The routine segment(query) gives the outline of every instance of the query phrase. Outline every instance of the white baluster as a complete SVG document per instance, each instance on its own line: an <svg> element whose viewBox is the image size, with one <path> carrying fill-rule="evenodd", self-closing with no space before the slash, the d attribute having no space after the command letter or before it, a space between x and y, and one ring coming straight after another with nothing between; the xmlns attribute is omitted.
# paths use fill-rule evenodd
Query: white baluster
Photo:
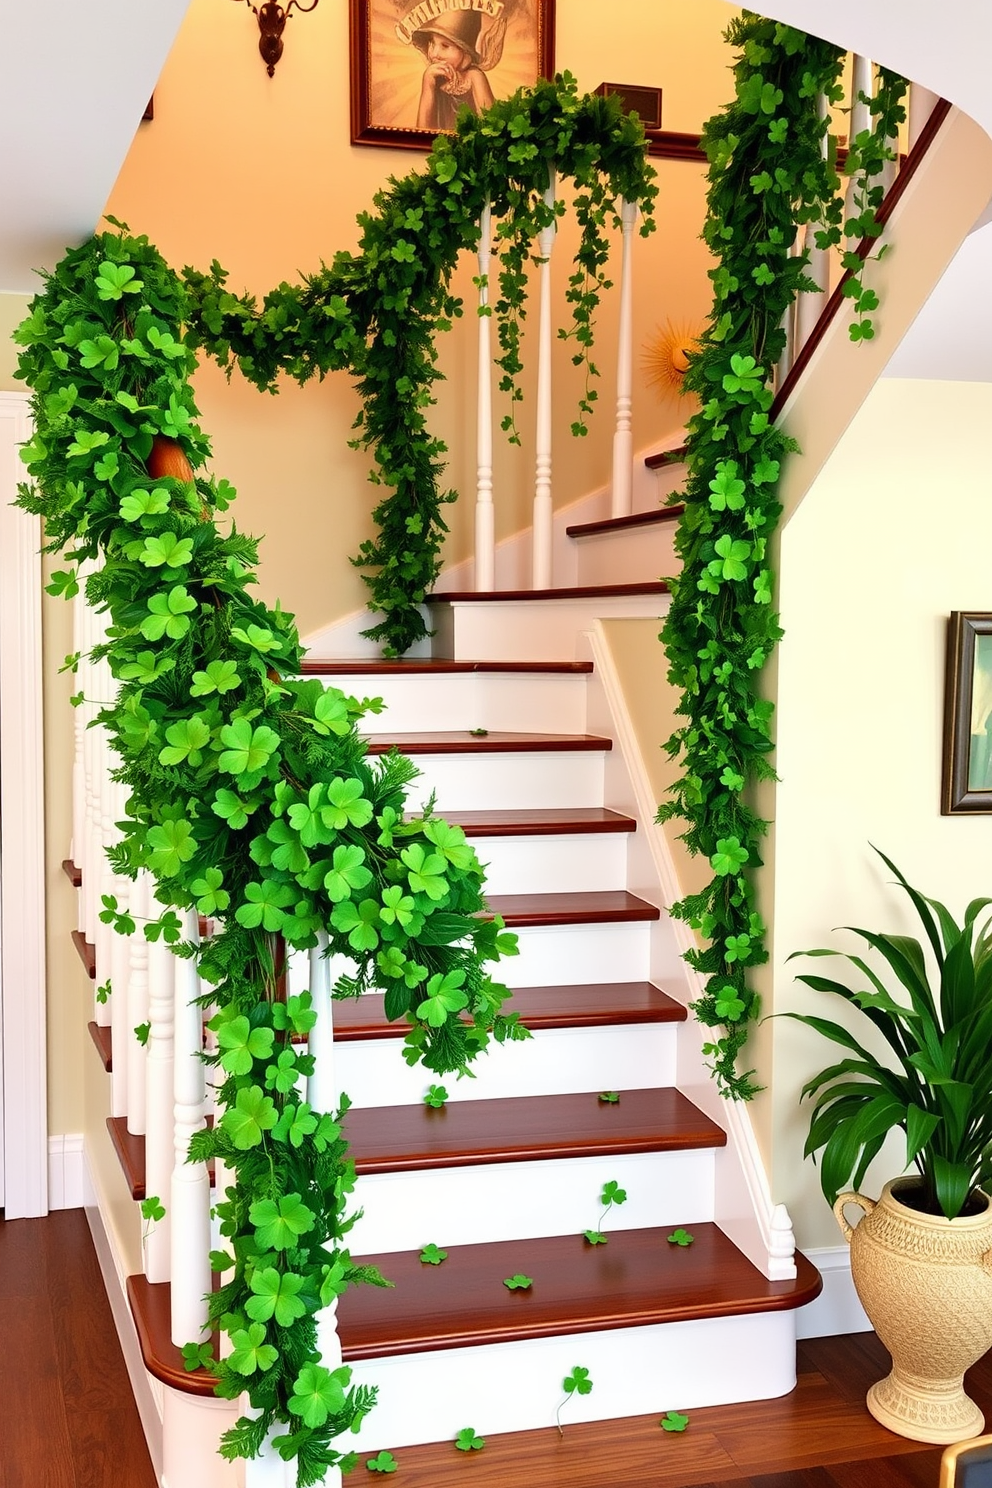
<svg viewBox="0 0 992 1488"><path fill-rule="evenodd" d="M174 1084L174 1163L171 1185L171 1338L178 1348L191 1341L199 1341L209 1328L206 1298L212 1285L208 1256L210 1248L210 1185L206 1162L187 1162L190 1139L205 1126L205 1077L202 1057L202 1011L197 1002L201 989L196 959L175 959L174 1027L175 1031ZM184 912L183 940L199 945L198 913L194 909Z"/></svg>
<svg viewBox="0 0 992 1488"><path fill-rule="evenodd" d="M164 1282L170 1279L171 1237L171 1191L175 1152L173 1129L174 1123L174 987L176 960L167 944L161 938L149 946L148 964L150 1032L147 1047L146 1074L146 1195L157 1197L166 1209L165 1217L151 1225L145 1247L145 1269L149 1282ZM152 915L160 907L152 905Z"/></svg>
<svg viewBox="0 0 992 1488"><path fill-rule="evenodd" d="M85 700L80 706L83 724L86 799L83 860L81 864L84 923L82 927L86 940L94 945L96 937L99 873L100 869L98 830L99 808L99 749L96 728L91 726L96 712L95 698L97 694L96 665L88 659L82 671L80 690L84 691ZM88 605L85 612L86 652L90 652L98 640L97 617Z"/></svg>
<svg viewBox="0 0 992 1488"><path fill-rule="evenodd" d="M146 1128L146 1045L140 1042L134 1031L149 1020L148 962L149 946L144 934L144 927L151 911L151 881L148 872L142 869L132 886L130 898L130 912L137 924L129 945L129 971L127 987L127 1026L123 1048L118 1050L115 1033L115 1061L126 1056L128 1101L127 1128L132 1135L144 1135Z"/></svg>
<svg viewBox="0 0 992 1488"><path fill-rule="evenodd" d="M477 443L477 488L475 522L475 590L490 591L495 588L495 557L493 476L491 313L479 313ZM487 200L481 215L478 254L479 286L479 310L488 312L489 302L488 278L491 259L491 203Z"/></svg>
<svg viewBox="0 0 992 1488"><path fill-rule="evenodd" d="M128 991L131 961L131 938L120 935L111 929L110 978L112 989L109 1011L114 1055L111 1085L111 1109L114 1116L127 1116L129 1108L128 1097L128 1046L134 1039L129 1018L129 1000ZM123 875L112 874L111 889L121 912L129 910L133 885ZM126 787L111 781L111 804L115 822L123 818Z"/></svg>
<svg viewBox="0 0 992 1488"><path fill-rule="evenodd" d="M540 290L535 493L533 507L532 586L536 589L550 588L552 580L552 536L553 530L552 477L552 307L550 259L556 235L556 227L554 222L539 233L538 240ZM550 208L555 207L555 170L549 167L549 185L543 199Z"/></svg>
<svg viewBox="0 0 992 1488"><path fill-rule="evenodd" d="M916 83L912 83L909 90L908 111L908 143L910 150L915 146L938 100L938 95L930 90Z"/></svg>
<svg viewBox="0 0 992 1488"><path fill-rule="evenodd" d="M806 275L818 286L817 290L802 291L796 296L794 331L790 364L802 349L823 312L830 279L830 259L829 250L816 247L816 235L823 226L819 223L808 223L805 228L803 247L808 257ZM821 121L827 120L829 105L825 95L821 94L818 99L818 113ZM825 132L821 141L821 154L826 158L828 147L828 138ZM780 372L782 378L787 374Z"/></svg>
<svg viewBox="0 0 992 1488"><path fill-rule="evenodd" d="M849 120L849 146L853 143L859 133L872 128L873 121L869 106L862 98L871 99L873 88L872 62L868 59L854 54L852 69L852 85ZM845 194L845 216L857 215L857 208L854 198L858 176L854 175L849 180Z"/></svg>
<svg viewBox="0 0 992 1488"><path fill-rule="evenodd" d="M328 942L326 933L318 932L318 945L310 951L310 989L313 1009L317 1015L317 1020L309 1035L308 1051L314 1058L314 1072L307 1080L307 1099L313 1111L320 1113L334 1113L340 1105L340 1090L335 1077L333 1035L333 1000L331 996L331 966L326 954ZM318 1345L323 1366L333 1371L343 1363L341 1344L337 1326L337 1298L318 1314ZM342 1479L340 1469L333 1469L324 1478L324 1488L340 1488Z"/></svg>
<svg viewBox="0 0 992 1488"><path fill-rule="evenodd" d="M633 233L638 211L636 202L622 201L620 211L622 230L622 255L621 259L616 419L612 457L611 516L616 517L628 515L632 509L633 455L632 414L632 378L633 356L632 325L632 261Z"/></svg>

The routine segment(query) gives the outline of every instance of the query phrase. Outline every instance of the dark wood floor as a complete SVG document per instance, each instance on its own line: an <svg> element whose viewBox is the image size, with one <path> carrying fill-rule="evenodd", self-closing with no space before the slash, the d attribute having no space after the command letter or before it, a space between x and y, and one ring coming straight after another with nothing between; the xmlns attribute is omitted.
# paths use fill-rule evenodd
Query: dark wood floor
<svg viewBox="0 0 992 1488"><path fill-rule="evenodd" d="M489 1439L484 1451L465 1455L449 1444L396 1449L401 1488L648 1488L936 1488L941 1451L895 1437L873 1421L864 1408L864 1392L888 1367L888 1356L873 1334L858 1334L800 1344L798 1389L782 1400L690 1411L689 1429L679 1436L660 1431L657 1416L566 1426L563 1439L552 1429ZM156 1488L85 1218L79 1210L55 1213L45 1220L0 1221L0 1310L4 1337L0 1349L0 1488ZM992 1422L992 1354L968 1376L969 1391Z"/></svg>

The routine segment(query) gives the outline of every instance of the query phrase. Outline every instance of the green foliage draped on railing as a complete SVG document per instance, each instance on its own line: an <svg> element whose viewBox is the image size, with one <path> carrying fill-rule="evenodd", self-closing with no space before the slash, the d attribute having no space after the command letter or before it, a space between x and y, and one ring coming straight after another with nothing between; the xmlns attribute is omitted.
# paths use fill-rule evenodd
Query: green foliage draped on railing
<svg viewBox="0 0 992 1488"><path fill-rule="evenodd" d="M713 876L707 887L672 907L707 943L686 957L707 980L693 1011L704 1025L720 1032L704 1047L723 1093L743 1099L756 1093L753 1072L736 1068L758 1001L748 982L750 969L766 961L765 927L755 905L754 872L761 864L760 841L768 826L754 811L751 795L755 783L775 777L770 762L772 703L761 694L761 673L780 637L767 550L782 511L775 493L783 457L797 446L770 420L773 372L785 346L785 315L800 290L818 288L806 275L807 255L793 251L798 228L817 223L816 246L831 247L842 238L843 203L818 99L840 100L841 49L747 12L728 29L728 39L741 50L735 67L736 99L707 124L702 138L710 164L705 240L715 258L713 315L684 381L702 403L689 425L686 484L676 546L682 565L662 633L671 680L681 695L677 712L684 720L665 746L682 769L658 820L682 819L686 846L709 861ZM875 233L874 213L882 194L872 180L891 153L890 139L902 117L903 81L883 73L872 109L875 126L853 142L848 165L858 176L856 215L843 228L855 240ZM853 339L868 339L876 300L855 276ZM862 264L852 247L844 259L846 268Z"/></svg>
<svg viewBox="0 0 992 1488"><path fill-rule="evenodd" d="M616 97L580 96L568 74L496 103L479 117L463 111L455 137L440 137L422 170L390 182L359 220L362 232L357 253L342 252L301 286L281 285L266 295L260 310L253 299L228 292L226 272L215 263L208 275L185 271L193 302L190 338L229 369L234 365L259 389L270 389L281 372L302 383L333 370L349 370L364 402L356 442L376 456L372 481L389 489L373 512L379 536L364 543L356 562L366 573L371 605L383 618L365 634L382 643L386 655L399 655L428 633L419 607L438 575L444 534L443 507L455 494L441 488L446 446L428 430L427 415L438 379L436 338L463 309L449 287L460 253L477 248L480 215L487 200L491 203L499 267L493 310L498 326L501 387L511 399L504 426L514 438L513 409L520 396L520 329L526 306L527 276L538 233L565 209L544 203L551 168L574 183L580 239L567 293L572 323L558 334L576 342L575 360L595 374L589 358L593 325L610 249L607 227L616 223L618 198L640 204L643 234L653 230L650 208L656 194L638 120L622 114ZM574 431L582 434L595 393L587 381Z"/></svg>

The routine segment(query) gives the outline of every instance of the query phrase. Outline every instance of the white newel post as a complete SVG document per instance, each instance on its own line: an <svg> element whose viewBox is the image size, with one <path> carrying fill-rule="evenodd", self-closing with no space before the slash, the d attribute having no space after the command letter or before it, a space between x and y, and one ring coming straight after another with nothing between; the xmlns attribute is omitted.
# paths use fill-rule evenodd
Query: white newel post
<svg viewBox="0 0 992 1488"><path fill-rule="evenodd" d="M149 945L148 962L149 1018L150 1025L146 1065L146 1196L156 1196L166 1209L165 1217L150 1225L145 1247L145 1272L150 1283L164 1282L170 1280L171 1238L171 1189L175 1154L174 1133L174 991L176 959L162 937ZM151 914L159 907L153 901Z"/></svg>
<svg viewBox="0 0 992 1488"><path fill-rule="evenodd" d="M916 83L911 83L909 91L908 108L908 145L911 150L917 142L938 100L938 94Z"/></svg>
<svg viewBox="0 0 992 1488"><path fill-rule="evenodd" d="M551 588L553 517L552 490L552 315L551 258L557 227L552 223L538 235L539 271L539 332L535 491L533 509L532 585L535 590ZM547 205L554 209L556 176L554 169L549 167L549 184L544 198Z"/></svg>
<svg viewBox="0 0 992 1488"><path fill-rule="evenodd" d="M202 1339L208 1328L207 1299L211 1286L210 1251L210 1184L206 1162L187 1162L190 1139L205 1126L205 1069L202 1057L202 1011L196 1000L201 991L196 959L176 959L174 979L174 1017L175 1039L174 1076L174 1163L171 1185L171 1337L177 1347ZM196 909L184 912L183 940L199 946L199 924Z"/></svg>
<svg viewBox="0 0 992 1488"><path fill-rule="evenodd" d="M333 1023L333 1000L331 994L331 966L326 954L328 942L327 933L319 932L317 946L310 951L310 993L317 1020L309 1035L308 1050L314 1057L314 1072L307 1080L307 1099L314 1112L334 1114L340 1105L340 1090L337 1085L334 1066ZM332 1371L340 1367L343 1361L342 1350L337 1325L337 1298L321 1311L318 1321L318 1341L323 1365ZM341 1488L342 1476L339 1469L332 1469L324 1478L324 1488Z"/></svg>
<svg viewBox="0 0 992 1488"><path fill-rule="evenodd" d="M873 93L873 72L871 59L854 54L852 61L852 85L849 121L849 144L859 133L872 128L872 119L869 104L863 101L862 95L870 100ZM853 215L856 211L854 196L857 179L856 175L850 178L845 195L845 215Z"/></svg>
<svg viewBox="0 0 992 1488"><path fill-rule="evenodd" d="M127 1130L133 1135L144 1135L146 1128L146 1045L140 1042L134 1031L149 1020L148 968L149 946L144 933L145 924L151 912L150 879L147 871L141 870L132 886L130 897L130 912L136 923L136 928L130 939L127 990L127 1017L123 1047L114 1039L115 1059L127 1059Z"/></svg>
<svg viewBox="0 0 992 1488"><path fill-rule="evenodd" d="M478 398L477 421L477 488L475 522L475 589L484 593L495 588L495 553L493 487L493 468L491 320L488 281L491 259L491 203L487 200L481 216L478 255L479 289Z"/></svg>
<svg viewBox="0 0 992 1488"><path fill-rule="evenodd" d="M633 356L632 321L632 283L633 233L638 211L637 203L622 200L620 206L622 237L617 374L616 426L613 440L612 461L611 516L616 517L630 515L632 508L633 460L632 410Z"/></svg>

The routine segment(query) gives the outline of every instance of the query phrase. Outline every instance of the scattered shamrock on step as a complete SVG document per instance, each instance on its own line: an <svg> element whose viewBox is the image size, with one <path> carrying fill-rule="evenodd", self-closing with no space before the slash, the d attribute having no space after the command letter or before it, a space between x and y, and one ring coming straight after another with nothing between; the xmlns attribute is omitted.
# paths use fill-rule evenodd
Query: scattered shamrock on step
<svg viewBox="0 0 992 1488"><path fill-rule="evenodd" d="M533 1279L521 1273L518 1273L510 1277L504 1279L503 1284L508 1290L529 1290L533 1285Z"/></svg>
<svg viewBox="0 0 992 1488"><path fill-rule="evenodd" d="M683 1248L687 1248L694 1243L694 1236L683 1228L680 1227L666 1237L668 1244Z"/></svg>
<svg viewBox="0 0 992 1488"><path fill-rule="evenodd" d="M398 1464L392 1453L387 1450L382 1450L375 1456L366 1460L366 1468L371 1472L390 1474L397 1471Z"/></svg>
<svg viewBox="0 0 992 1488"><path fill-rule="evenodd" d="M600 1093L598 1098L601 1103L608 1104L618 1104L620 1100L620 1094L616 1091L604 1091Z"/></svg>
<svg viewBox="0 0 992 1488"><path fill-rule="evenodd" d="M439 1265L447 1258L448 1252L438 1248L436 1244L432 1243L428 1243L421 1249L419 1258L422 1264Z"/></svg>
<svg viewBox="0 0 992 1488"><path fill-rule="evenodd" d="M583 1366L575 1366L570 1373L562 1380L562 1386L565 1394L556 1411L556 1423L560 1436L564 1436L560 1422L560 1412L569 1399L576 1395L586 1395L592 1392L593 1382L589 1376L589 1369Z"/></svg>
<svg viewBox="0 0 992 1488"><path fill-rule="evenodd" d="M609 1211L613 1206L623 1204L627 1198L627 1194L615 1180L609 1180L604 1184L600 1197L600 1201L604 1206L598 1228L585 1230L582 1235L590 1245L607 1244L607 1237L603 1229L603 1224Z"/></svg>
<svg viewBox="0 0 992 1488"><path fill-rule="evenodd" d="M685 1431L689 1423L689 1416L675 1411L670 1411L658 1422L662 1429L672 1433L681 1433Z"/></svg>
<svg viewBox="0 0 992 1488"><path fill-rule="evenodd" d="M448 1099L448 1093L445 1087L439 1084L431 1084L428 1090L423 1097L423 1103L428 1107L434 1109L442 1109Z"/></svg>
<svg viewBox="0 0 992 1488"><path fill-rule="evenodd" d="M455 1445L458 1450L466 1452L483 1450L485 1443L484 1439L478 1436L473 1427L469 1426L458 1431L455 1440Z"/></svg>

